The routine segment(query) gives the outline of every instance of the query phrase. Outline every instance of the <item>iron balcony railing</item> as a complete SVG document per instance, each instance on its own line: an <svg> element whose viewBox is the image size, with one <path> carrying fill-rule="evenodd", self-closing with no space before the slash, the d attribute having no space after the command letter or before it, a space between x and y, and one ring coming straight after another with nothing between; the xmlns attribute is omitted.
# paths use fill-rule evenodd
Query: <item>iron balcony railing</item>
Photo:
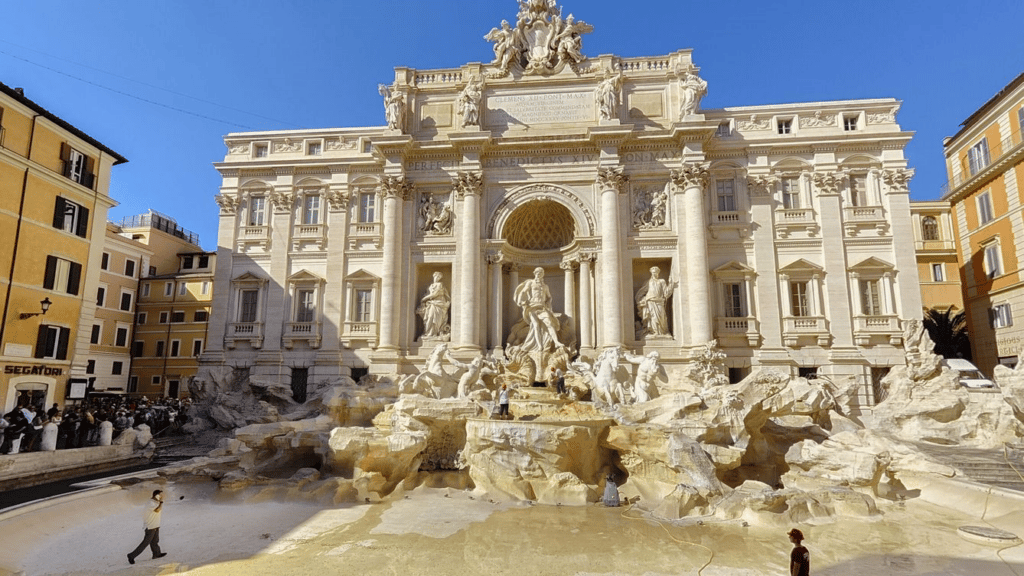
<svg viewBox="0 0 1024 576"><path fill-rule="evenodd" d="M173 236L181 238L197 246L201 245L199 235L188 230L178 225L174 219L159 213L151 210L149 213L124 218L118 225L123 228L132 228L149 227L163 231Z"/></svg>
<svg viewBox="0 0 1024 576"><path fill-rule="evenodd" d="M940 199L945 197L991 165L1016 150L1022 142L1022 131L1012 132L1008 137L1003 139L983 157L976 157L972 159L968 156L959 162L960 171L953 174L953 178L941 187Z"/></svg>

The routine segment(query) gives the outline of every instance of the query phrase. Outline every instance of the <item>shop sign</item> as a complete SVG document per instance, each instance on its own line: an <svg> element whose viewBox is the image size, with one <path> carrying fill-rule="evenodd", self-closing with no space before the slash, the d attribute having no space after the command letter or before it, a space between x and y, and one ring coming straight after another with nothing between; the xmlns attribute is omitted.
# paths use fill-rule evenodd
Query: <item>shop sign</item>
<svg viewBox="0 0 1024 576"><path fill-rule="evenodd" d="M31 375L54 376L61 376L64 372L64 368L41 365L31 366L33 365L6 365L4 368L4 375Z"/></svg>

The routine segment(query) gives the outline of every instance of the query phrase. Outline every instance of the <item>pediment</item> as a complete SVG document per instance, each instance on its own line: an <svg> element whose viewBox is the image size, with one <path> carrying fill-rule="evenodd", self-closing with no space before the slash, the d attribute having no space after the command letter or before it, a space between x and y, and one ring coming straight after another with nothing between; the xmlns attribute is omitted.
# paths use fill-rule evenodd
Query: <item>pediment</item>
<svg viewBox="0 0 1024 576"><path fill-rule="evenodd" d="M850 271L864 271L871 270L875 271L880 270L890 270L894 269L894 265L876 257L870 257L849 268Z"/></svg>
<svg viewBox="0 0 1024 576"><path fill-rule="evenodd" d="M294 283L307 282L315 282L319 283L326 282L324 278L305 269L303 269L289 276L288 281Z"/></svg>
<svg viewBox="0 0 1024 576"><path fill-rule="evenodd" d="M232 282L237 283L263 283L268 280L252 272L246 272L241 275L233 279Z"/></svg>
<svg viewBox="0 0 1024 576"><path fill-rule="evenodd" d="M754 269L738 261L731 261L711 271L716 277L725 278L741 278L753 277L757 275Z"/></svg>
<svg viewBox="0 0 1024 576"><path fill-rule="evenodd" d="M380 277L369 272L364 269L359 269L351 274L345 279L348 281L380 281Z"/></svg>
<svg viewBox="0 0 1024 576"><path fill-rule="evenodd" d="M792 274L797 273L821 273L825 270L820 266L809 261L801 258L779 269L780 273Z"/></svg>

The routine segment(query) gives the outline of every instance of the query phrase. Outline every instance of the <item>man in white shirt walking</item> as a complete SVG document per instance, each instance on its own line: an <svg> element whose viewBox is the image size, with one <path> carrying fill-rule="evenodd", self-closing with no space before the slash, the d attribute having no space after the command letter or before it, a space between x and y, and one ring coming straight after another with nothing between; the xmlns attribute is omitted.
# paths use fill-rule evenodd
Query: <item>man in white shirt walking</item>
<svg viewBox="0 0 1024 576"><path fill-rule="evenodd" d="M130 564L135 564L135 558L142 553L145 548L149 546L153 554L154 559L162 558L168 554L161 552L159 545L159 530L161 514L163 502L163 491L158 489L153 491L151 500L149 501L144 514L144 527L145 531L144 538L135 550L127 554L127 559Z"/></svg>

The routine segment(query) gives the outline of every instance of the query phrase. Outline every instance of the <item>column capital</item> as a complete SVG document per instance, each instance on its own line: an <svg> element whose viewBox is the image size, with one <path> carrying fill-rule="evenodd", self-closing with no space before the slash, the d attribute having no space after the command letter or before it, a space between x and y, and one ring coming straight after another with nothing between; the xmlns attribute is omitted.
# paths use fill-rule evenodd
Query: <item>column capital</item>
<svg viewBox="0 0 1024 576"><path fill-rule="evenodd" d="M344 211L348 209L351 198L350 194L347 188L340 189L329 189L326 195L327 203L328 201L329 210L334 211Z"/></svg>
<svg viewBox="0 0 1024 576"><path fill-rule="evenodd" d="M702 189L706 187L710 178L710 163L704 162L699 163L683 163L681 169L677 170L671 170L670 175L671 180L678 190L683 191L689 188L696 187Z"/></svg>
<svg viewBox="0 0 1024 576"><path fill-rule="evenodd" d="M563 270L570 271L575 270L577 263L577 258L571 258L563 260L559 263L559 268Z"/></svg>
<svg viewBox="0 0 1024 576"><path fill-rule="evenodd" d="M457 198L462 199L467 195L478 196L482 194L483 180L483 173L479 171L459 171L456 176L452 179L453 185L453 190Z"/></svg>
<svg viewBox="0 0 1024 576"><path fill-rule="evenodd" d="M499 251L494 251L486 254L486 262L490 265L498 265L503 263L507 261L503 252Z"/></svg>
<svg viewBox="0 0 1024 576"><path fill-rule="evenodd" d="M780 181L778 177L771 175L757 175L753 176L748 176L747 181L751 197L757 197L762 198L771 196L775 185Z"/></svg>
<svg viewBox="0 0 1024 576"><path fill-rule="evenodd" d="M623 167L619 166L612 166L608 167L598 168L597 181L602 190L613 190L620 194L625 191L625 185L628 181L628 176L625 176Z"/></svg>
<svg viewBox="0 0 1024 576"><path fill-rule="evenodd" d="M593 252L581 252L576 259L580 264L590 264L594 263L597 259L597 254Z"/></svg>
<svg viewBox="0 0 1024 576"><path fill-rule="evenodd" d="M833 172L818 172L812 173L812 179L820 195L837 195L841 186L845 183L848 175L845 171L837 171Z"/></svg>
<svg viewBox="0 0 1024 576"><path fill-rule="evenodd" d="M509 261L503 264L502 267L503 273L511 274L518 271L519 267L519 263Z"/></svg>
<svg viewBox="0 0 1024 576"><path fill-rule="evenodd" d="M297 198L297 193L293 190L283 190L281 191L275 190L268 195L275 212L287 212L291 210Z"/></svg>
<svg viewBox="0 0 1024 576"><path fill-rule="evenodd" d="M215 200L220 208L221 215L236 215L240 202L238 197L228 195L220 194L215 196Z"/></svg>
<svg viewBox="0 0 1024 576"><path fill-rule="evenodd" d="M396 197L402 200L408 199L412 194L414 190L414 185L403 176L383 176L381 183L381 193L386 198L392 198Z"/></svg>
<svg viewBox="0 0 1024 576"><path fill-rule="evenodd" d="M915 169L898 168L894 169L883 170L881 173L882 180L889 189L890 193L905 193L909 192L909 182L915 174Z"/></svg>

